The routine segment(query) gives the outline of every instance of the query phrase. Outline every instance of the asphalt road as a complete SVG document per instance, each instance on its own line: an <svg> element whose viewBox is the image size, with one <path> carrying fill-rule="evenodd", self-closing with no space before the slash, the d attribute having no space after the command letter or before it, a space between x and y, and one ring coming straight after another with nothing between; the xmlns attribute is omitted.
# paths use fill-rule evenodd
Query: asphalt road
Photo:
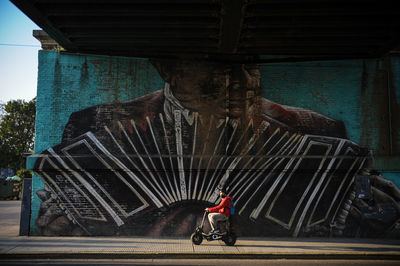
<svg viewBox="0 0 400 266"><path fill-rule="evenodd" d="M101 265L196 265L221 266L225 265L234 266L238 265L255 266L263 265L274 266L344 266L349 266L396 265L400 265L400 261L380 260L283 260L227 260L225 259L221 260L189 259L146 259L124 260L70 260L72 259L64 260L23 260L0 261L2 265L39 265L43 266L50 265L84 265L88 266Z"/></svg>

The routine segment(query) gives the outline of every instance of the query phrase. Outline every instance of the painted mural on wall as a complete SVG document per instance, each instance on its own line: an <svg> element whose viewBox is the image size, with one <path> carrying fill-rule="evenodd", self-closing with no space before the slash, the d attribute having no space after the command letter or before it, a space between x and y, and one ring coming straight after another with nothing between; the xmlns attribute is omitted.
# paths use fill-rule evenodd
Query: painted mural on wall
<svg viewBox="0 0 400 266"><path fill-rule="evenodd" d="M166 83L163 89L129 101L98 105L72 113L64 130L61 143L42 152L34 167L47 186L36 193L42 201L36 224L47 235L189 235L198 223L204 208L219 203L219 189L224 188L234 200L237 213L234 218L235 231L240 235L257 236L378 236L390 230L400 217L400 190L372 169L372 157L369 150L348 140L344 123L308 110L276 104L260 96L260 73L258 65L240 65L181 60L177 61L151 61Z"/></svg>

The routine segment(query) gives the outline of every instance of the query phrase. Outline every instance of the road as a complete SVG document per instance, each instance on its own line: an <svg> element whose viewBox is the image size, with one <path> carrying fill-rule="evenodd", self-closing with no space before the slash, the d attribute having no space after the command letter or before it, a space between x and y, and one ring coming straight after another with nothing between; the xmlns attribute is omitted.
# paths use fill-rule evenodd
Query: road
<svg viewBox="0 0 400 266"><path fill-rule="evenodd" d="M376 260L224 260L186 259L146 259L124 260L60 260L22 260L20 259L15 261L1 261L1 265L10 265L14 266L19 265L39 265L43 266L50 265L55 265L59 266L64 265L83 265L87 266L102 265L175 265L194 265L221 266L225 265L234 266L244 265L259 266L263 265L274 266L348 266L363 266L400 265L400 261Z"/></svg>

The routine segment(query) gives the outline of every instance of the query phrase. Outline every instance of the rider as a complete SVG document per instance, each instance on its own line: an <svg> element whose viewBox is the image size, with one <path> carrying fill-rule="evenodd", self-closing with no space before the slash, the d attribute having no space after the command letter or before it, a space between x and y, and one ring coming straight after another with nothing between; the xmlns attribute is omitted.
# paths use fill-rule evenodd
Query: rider
<svg viewBox="0 0 400 266"><path fill-rule="evenodd" d="M218 229L216 229L218 222L220 222L228 220L230 216L231 202L232 198L229 196L227 196L225 189L221 189L219 194L221 198L221 203L217 206L205 209L206 212L209 212L208 217L212 230L211 229L210 233L220 233Z"/></svg>

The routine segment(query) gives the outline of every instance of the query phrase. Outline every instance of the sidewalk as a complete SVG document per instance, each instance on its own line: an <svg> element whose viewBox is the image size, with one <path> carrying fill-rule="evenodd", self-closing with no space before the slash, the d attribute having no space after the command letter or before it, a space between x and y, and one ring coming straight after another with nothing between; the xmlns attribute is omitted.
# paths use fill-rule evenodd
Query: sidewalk
<svg viewBox="0 0 400 266"><path fill-rule="evenodd" d="M293 259L390 259L400 260L400 240L342 239L291 239L239 238L235 246L230 247L219 241L205 242L198 246L192 244L189 238L158 238L136 237L0 237L0 258L93 258L201 258L227 258Z"/></svg>

